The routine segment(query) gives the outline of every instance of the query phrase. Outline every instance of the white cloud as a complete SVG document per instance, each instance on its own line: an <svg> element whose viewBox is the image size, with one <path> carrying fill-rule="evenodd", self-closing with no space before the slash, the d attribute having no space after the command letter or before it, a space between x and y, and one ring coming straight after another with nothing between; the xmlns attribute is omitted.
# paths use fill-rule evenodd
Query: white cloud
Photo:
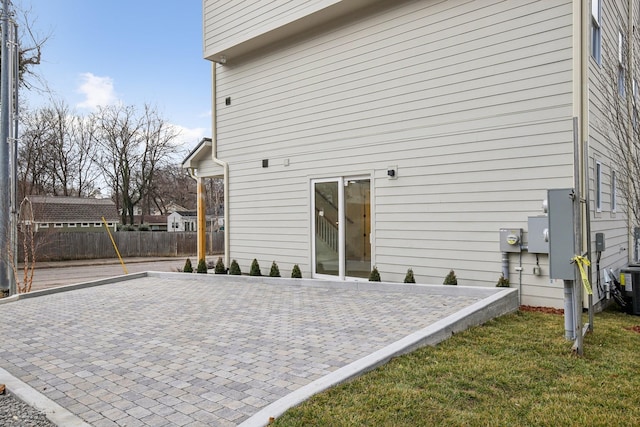
<svg viewBox="0 0 640 427"><path fill-rule="evenodd" d="M190 145L199 143L209 132L209 130L204 128L188 128L178 125L170 124L180 135L176 138L178 145Z"/></svg>
<svg viewBox="0 0 640 427"><path fill-rule="evenodd" d="M77 104L77 107L91 110L95 110L100 106L105 106L115 104L119 101L114 89L113 80L109 77L103 77L97 76L91 73L83 73L80 75L81 83L77 91L85 97L85 100Z"/></svg>

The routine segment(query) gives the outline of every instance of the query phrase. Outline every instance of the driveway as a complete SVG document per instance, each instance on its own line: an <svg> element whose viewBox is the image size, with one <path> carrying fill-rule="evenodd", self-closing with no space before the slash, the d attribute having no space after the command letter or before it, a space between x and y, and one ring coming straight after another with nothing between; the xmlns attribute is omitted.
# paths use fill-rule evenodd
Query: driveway
<svg viewBox="0 0 640 427"><path fill-rule="evenodd" d="M517 308L517 293L512 289L331 282L169 273L143 273L121 281L53 289L12 302L0 302L0 316L6 324L0 342L0 367L40 395L93 426L188 426L266 425L269 419L320 390L347 379L417 346L436 343L452 333Z"/></svg>

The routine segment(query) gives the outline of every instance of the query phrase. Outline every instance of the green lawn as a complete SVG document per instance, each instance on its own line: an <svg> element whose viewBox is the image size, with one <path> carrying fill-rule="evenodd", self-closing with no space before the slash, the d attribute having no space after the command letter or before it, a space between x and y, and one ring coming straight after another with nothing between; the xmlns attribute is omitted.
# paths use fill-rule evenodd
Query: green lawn
<svg viewBox="0 0 640 427"><path fill-rule="evenodd" d="M526 312L520 312L500 318L457 335L435 347L423 348L411 354L397 358L385 365L355 380L322 393L286 413L275 422L275 426L594 426L623 426L640 425L640 334L632 329L640 324L640 317L609 311L595 315L595 332L585 337L583 358L571 355L571 343L564 339L564 321L561 315Z"/></svg>

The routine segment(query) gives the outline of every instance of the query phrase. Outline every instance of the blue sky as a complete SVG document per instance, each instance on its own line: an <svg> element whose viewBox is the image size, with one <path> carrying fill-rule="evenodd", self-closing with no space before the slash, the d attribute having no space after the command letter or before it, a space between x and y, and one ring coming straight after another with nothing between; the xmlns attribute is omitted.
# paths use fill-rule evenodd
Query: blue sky
<svg viewBox="0 0 640 427"><path fill-rule="evenodd" d="M202 0L12 0L27 10L31 6L32 26L40 35L51 35L44 47L39 73L58 97L64 100L79 113L86 114L100 105L120 102L141 107L146 103L156 106L167 122L179 127L182 132L180 142L188 152L202 137L210 135L211 121L210 117L211 105L210 63L202 58ZM27 99L30 106L34 107L46 102L46 96L22 91L20 96Z"/></svg>

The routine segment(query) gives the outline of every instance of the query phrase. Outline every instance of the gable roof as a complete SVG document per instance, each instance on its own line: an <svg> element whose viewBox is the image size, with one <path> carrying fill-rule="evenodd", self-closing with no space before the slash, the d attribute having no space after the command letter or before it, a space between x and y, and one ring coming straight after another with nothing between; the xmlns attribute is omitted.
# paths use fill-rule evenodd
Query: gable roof
<svg viewBox="0 0 640 427"><path fill-rule="evenodd" d="M100 222L103 216L109 222L119 222L119 216L115 205L113 201L109 199L101 199L55 196L43 196L32 195L25 197L26 201L30 202L33 210L34 220L38 222L56 222L60 223L71 222Z"/></svg>

